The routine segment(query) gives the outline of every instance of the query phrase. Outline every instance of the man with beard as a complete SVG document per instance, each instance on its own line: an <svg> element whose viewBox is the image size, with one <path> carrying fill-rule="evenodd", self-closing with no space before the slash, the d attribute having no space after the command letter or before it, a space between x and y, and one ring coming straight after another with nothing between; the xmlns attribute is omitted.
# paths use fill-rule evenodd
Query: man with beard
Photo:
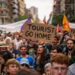
<svg viewBox="0 0 75 75"><path fill-rule="evenodd" d="M66 42L66 49L65 54L69 56L70 57L73 49L74 47L74 40L72 39L68 39Z"/></svg>
<svg viewBox="0 0 75 75"><path fill-rule="evenodd" d="M27 55L27 49L25 45L21 45L20 48L21 56L17 57L16 60L18 60L20 62L22 58L24 58L28 59L30 68L33 68L34 64L33 65L34 61L33 58L31 56Z"/></svg>

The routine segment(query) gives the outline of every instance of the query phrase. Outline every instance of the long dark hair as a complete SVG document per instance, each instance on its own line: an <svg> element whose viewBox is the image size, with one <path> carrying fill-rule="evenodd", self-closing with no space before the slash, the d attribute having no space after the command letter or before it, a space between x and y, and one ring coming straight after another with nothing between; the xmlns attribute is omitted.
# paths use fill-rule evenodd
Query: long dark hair
<svg viewBox="0 0 75 75"><path fill-rule="evenodd" d="M45 46L42 45L43 49L43 53L42 51L41 56L39 60L39 64L40 72L43 73L44 71L44 66L46 62L47 58L47 51L45 47Z"/></svg>
<svg viewBox="0 0 75 75"><path fill-rule="evenodd" d="M47 54L47 50L45 50L44 47L43 45L43 49L44 49L43 51L41 54L40 63L41 64L43 64L46 59Z"/></svg>

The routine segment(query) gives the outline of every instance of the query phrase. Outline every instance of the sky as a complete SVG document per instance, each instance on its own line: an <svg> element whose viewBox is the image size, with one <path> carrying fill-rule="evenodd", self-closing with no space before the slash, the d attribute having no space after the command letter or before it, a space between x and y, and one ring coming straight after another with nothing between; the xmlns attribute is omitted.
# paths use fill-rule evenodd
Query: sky
<svg viewBox="0 0 75 75"><path fill-rule="evenodd" d="M48 20L49 16L49 15L52 11L53 7L53 0L24 0L26 4L26 8L31 8L29 7L34 6L38 8L38 18L39 16L40 20L43 20L46 15L46 20Z"/></svg>

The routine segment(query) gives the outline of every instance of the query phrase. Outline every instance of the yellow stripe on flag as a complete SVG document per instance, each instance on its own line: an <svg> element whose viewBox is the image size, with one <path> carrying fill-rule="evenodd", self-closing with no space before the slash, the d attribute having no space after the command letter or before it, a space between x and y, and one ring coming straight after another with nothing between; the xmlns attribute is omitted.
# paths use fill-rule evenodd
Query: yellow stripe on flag
<svg viewBox="0 0 75 75"><path fill-rule="evenodd" d="M34 21L35 20L31 19L31 23L34 23Z"/></svg>
<svg viewBox="0 0 75 75"><path fill-rule="evenodd" d="M64 31L68 31L69 33L70 26L69 28L69 23L64 13L63 22L63 27Z"/></svg>

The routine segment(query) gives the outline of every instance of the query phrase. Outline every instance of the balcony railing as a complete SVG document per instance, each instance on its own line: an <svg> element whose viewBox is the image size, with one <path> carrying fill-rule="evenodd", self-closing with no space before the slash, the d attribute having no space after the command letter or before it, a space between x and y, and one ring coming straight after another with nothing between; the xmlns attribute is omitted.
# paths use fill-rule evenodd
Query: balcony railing
<svg viewBox="0 0 75 75"><path fill-rule="evenodd" d="M14 4L18 4L18 1L16 0L12 0L11 3L11 4L16 3Z"/></svg>
<svg viewBox="0 0 75 75"><path fill-rule="evenodd" d="M13 6L12 4L12 7L18 9L18 5L14 4Z"/></svg>
<svg viewBox="0 0 75 75"><path fill-rule="evenodd" d="M8 14L6 13L1 13L0 11L0 16L8 16Z"/></svg>
<svg viewBox="0 0 75 75"><path fill-rule="evenodd" d="M18 14L13 14L12 18L14 18L12 19L18 18Z"/></svg>
<svg viewBox="0 0 75 75"><path fill-rule="evenodd" d="M0 15L0 18L9 18L9 16L7 15Z"/></svg>
<svg viewBox="0 0 75 75"><path fill-rule="evenodd" d="M18 12L18 10L16 9L12 9L12 12L17 14Z"/></svg>
<svg viewBox="0 0 75 75"><path fill-rule="evenodd" d="M0 2L8 3L7 0L0 0Z"/></svg>

